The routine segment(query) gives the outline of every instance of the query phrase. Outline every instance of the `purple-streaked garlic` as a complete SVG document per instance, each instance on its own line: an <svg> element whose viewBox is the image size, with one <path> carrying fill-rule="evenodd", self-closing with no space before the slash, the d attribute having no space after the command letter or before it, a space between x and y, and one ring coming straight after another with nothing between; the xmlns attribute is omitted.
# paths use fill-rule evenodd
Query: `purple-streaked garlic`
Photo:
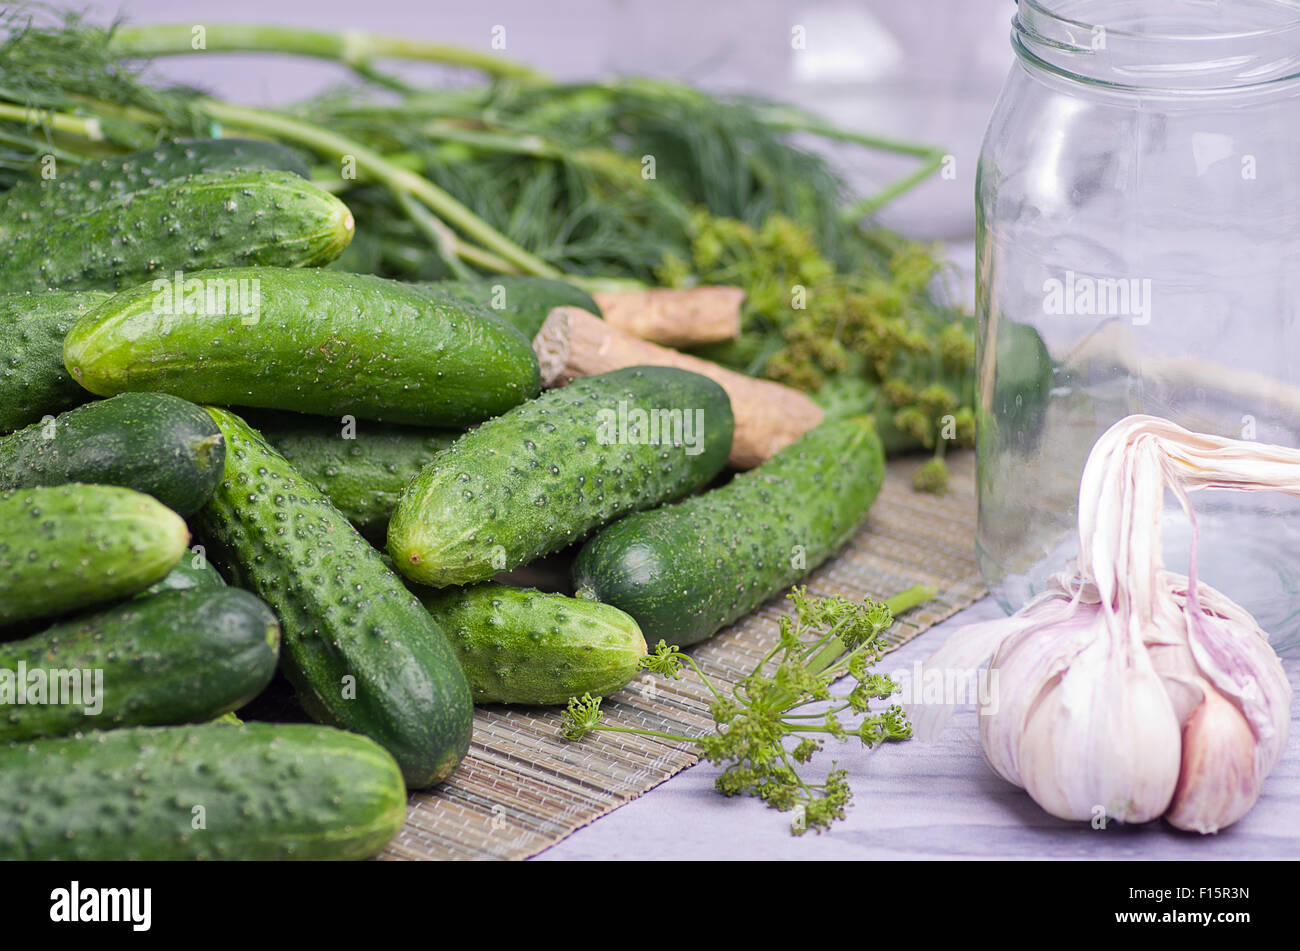
<svg viewBox="0 0 1300 951"><path fill-rule="evenodd" d="M960 628L924 665L928 670L969 670L988 662L994 693L979 706L981 743L992 767L1052 814L1069 820L1143 822L1162 816L1178 828L1211 834L1237 820L1251 808L1287 740L1292 691L1278 658L1252 616L1220 592L1196 580L1195 541L1188 577L1164 570L1160 533L1165 489L1171 489L1195 524L1187 492L1208 488L1300 494L1300 451L1194 433L1155 417L1131 416L1112 426L1093 447L1081 483L1079 503L1080 554L1071 569L1052 576L1047 591L1007 618ZM918 738L936 735L953 708L914 704L910 712Z"/></svg>

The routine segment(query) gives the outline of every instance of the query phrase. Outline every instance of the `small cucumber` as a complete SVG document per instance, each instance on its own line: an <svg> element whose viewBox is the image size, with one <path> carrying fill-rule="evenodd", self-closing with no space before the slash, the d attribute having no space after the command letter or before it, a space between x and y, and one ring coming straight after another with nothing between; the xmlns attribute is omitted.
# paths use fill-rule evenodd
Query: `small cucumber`
<svg viewBox="0 0 1300 951"><path fill-rule="evenodd" d="M263 412L245 416L246 420L310 482L319 488L367 539L382 540L403 488L429 463L436 452L450 445L461 431L409 427L370 421L337 422L323 417L292 413Z"/></svg>
<svg viewBox="0 0 1300 951"><path fill-rule="evenodd" d="M78 482L120 486L147 493L181 515L189 515L207 501L222 476L225 446L218 427L203 409L180 398L160 393L127 393L109 399L92 402L0 439L0 490Z"/></svg>
<svg viewBox="0 0 1300 951"><path fill-rule="evenodd" d="M233 583L255 591L273 607L283 626L282 669L293 684L305 709L315 718L370 736L394 754L410 787L419 788L438 782L450 773L468 751L472 717L471 693L456 655L436 622L339 511L236 415L211 408L227 443L225 475L212 500L196 517L196 531L206 543L209 556Z"/></svg>
<svg viewBox="0 0 1300 951"><path fill-rule="evenodd" d="M294 174L275 171L235 171L179 178L136 192L124 194L86 210L64 214L42 211L23 214L21 228L14 228L0 244L0 288L9 291L48 288L118 288L157 277L171 280L175 272L233 265L311 266L328 263L349 243L355 227L351 213L339 199Z"/></svg>
<svg viewBox="0 0 1300 951"><path fill-rule="evenodd" d="M182 860L364 859L378 852L399 830L405 817L405 792L397 766L383 749L364 737L312 724L218 723L175 727L139 727L0 746L0 859L77 860Z"/></svg>
<svg viewBox="0 0 1300 951"><path fill-rule="evenodd" d="M53 179L22 182L0 196L0 244L8 240L9 232L27 227L26 215L66 214L89 210L109 200L190 175L254 169L274 169L309 178L310 170L296 152L277 143L246 139L198 139L170 142L137 152L67 168L59 167Z"/></svg>
<svg viewBox="0 0 1300 951"><path fill-rule="evenodd" d="M225 587L226 583L217 570L202 556L197 554L183 556L167 575L134 597L141 598L173 591L186 591L194 589L205 589Z"/></svg>
<svg viewBox="0 0 1300 951"><path fill-rule="evenodd" d="M58 624L35 636L0 645L0 704L8 713L0 719L0 743L97 729L204 721L241 707L264 689L275 673L279 648L279 625L268 607L254 595L238 589L224 587L185 591L173 591L142 599L134 599L95 614ZM33 675L45 684L38 699L32 692Z"/></svg>
<svg viewBox="0 0 1300 951"><path fill-rule="evenodd" d="M720 385L701 375L669 367L633 367L576 380L565 388L553 390L465 434L426 467L404 493L388 529L388 551L399 570L417 582L438 586L479 582L561 548L616 517L656 505L700 488L722 469L729 452L735 424L729 399Z"/></svg>
<svg viewBox="0 0 1300 951"><path fill-rule="evenodd" d="M477 281L451 280L421 284L426 290L462 300L491 309L509 321L530 340L535 337L550 311L559 306L576 306L600 317L601 311L591 295L566 281L529 276L503 276Z"/></svg>
<svg viewBox="0 0 1300 951"><path fill-rule="evenodd" d="M0 432L8 432L88 401L93 396L77 383L65 369L63 361L63 338L75 322L90 309L108 299L109 293L97 291L44 291L46 292L0 294Z"/></svg>
<svg viewBox="0 0 1300 951"><path fill-rule="evenodd" d="M632 515L608 527L585 544L574 562L572 576L576 592L622 609L636 619L648 641L685 646L701 641L787 588L821 564L851 537L864 519L883 482L884 460L880 442L869 420L858 417L820 424L757 468L737 476L726 485L671 506Z"/></svg>
<svg viewBox="0 0 1300 951"><path fill-rule="evenodd" d="M64 354L66 367L83 386L102 396L129 390L161 390L199 402L280 409L336 416L344 415L431 426L465 426L503 412L539 392L539 366L528 339L492 313L394 281L336 271L246 268L217 270L188 275L202 287L256 286L257 309L251 317L228 307L220 313L177 313L159 304L153 285L143 285L117 295L84 317L67 335Z"/></svg>
<svg viewBox="0 0 1300 951"><path fill-rule="evenodd" d="M183 554L190 536L185 523L177 514L146 495L121 487L74 484L0 492L0 625L37 617L45 617L135 594L166 576Z"/></svg>
<svg viewBox="0 0 1300 951"><path fill-rule="evenodd" d="M562 704L575 695L606 696L622 688L638 674L641 658L647 654L645 641L634 619L618 609L589 600L489 583L459 589L418 591L421 600L446 633L464 666L476 703Z"/></svg>

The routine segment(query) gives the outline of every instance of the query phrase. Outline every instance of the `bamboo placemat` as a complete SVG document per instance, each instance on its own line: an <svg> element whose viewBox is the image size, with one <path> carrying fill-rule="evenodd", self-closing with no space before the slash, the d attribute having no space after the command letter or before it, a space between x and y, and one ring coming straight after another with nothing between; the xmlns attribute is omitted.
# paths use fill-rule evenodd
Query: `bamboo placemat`
<svg viewBox="0 0 1300 951"><path fill-rule="evenodd" d="M559 738L560 713L554 709L482 707L476 711L471 752L451 778L432 791L411 794L405 826L380 857L384 859L525 859L696 763L698 757L676 745L649 737L599 733L572 744ZM843 552L808 578L809 590L817 594L883 598L916 584L935 584L939 596L896 622L889 639L895 648L986 594L974 560L975 498L973 453L950 454L951 486L946 497L917 494L909 485L917 460L892 461L881 493L866 524ZM606 721L687 735L700 735L711 725L705 689L693 676L675 680L645 674L603 704ZM777 618L788 609L784 598L777 598L693 650L694 658L709 675L731 684L744 676L777 640Z"/></svg>

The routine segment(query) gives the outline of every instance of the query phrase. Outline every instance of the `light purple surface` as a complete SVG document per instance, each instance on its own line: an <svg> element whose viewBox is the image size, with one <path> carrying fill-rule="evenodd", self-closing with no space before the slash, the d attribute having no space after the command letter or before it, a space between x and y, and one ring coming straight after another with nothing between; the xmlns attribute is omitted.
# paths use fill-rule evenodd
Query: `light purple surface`
<svg viewBox="0 0 1300 951"><path fill-rule="evenodd" d="M1113 823L1105 830L1059 820L1042 811L1024 792L999 778L982 758L974 709L959 711L936 743L912 741L865 750L858 741L828 745L823 755L848 770L855 801L845 820L823 835L791 836L788 816L749 798L726 798L712 788L718 769L710 764L697 765L556 844L534 860L749 860L1076 859L1295 859L1300 855L1300 726L1294 719L1286 752L1266 782L1259 802L1243 819L1214 837L1180 832L1161 822L1128 828ZM907 668L928 657L958 625L1002 616L1002 611L988 598L885 657L877 668L885 672ZM1300 688L1300 660L1284 662L1294 689Z"/></svg>

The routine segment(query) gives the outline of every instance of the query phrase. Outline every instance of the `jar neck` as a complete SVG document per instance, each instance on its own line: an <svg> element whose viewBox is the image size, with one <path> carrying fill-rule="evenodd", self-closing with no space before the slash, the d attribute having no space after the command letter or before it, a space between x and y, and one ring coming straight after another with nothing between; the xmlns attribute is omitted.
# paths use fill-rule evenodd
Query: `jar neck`
<svg viewBox="0 0 1300 951"><path fill-rule="evenodd" d="M1038 0L1019 0L1012 33L1012 45L1025 64L1088 84L1137 91L1203 93L1240 91L1300 80L1300 0Z"/></svg>

